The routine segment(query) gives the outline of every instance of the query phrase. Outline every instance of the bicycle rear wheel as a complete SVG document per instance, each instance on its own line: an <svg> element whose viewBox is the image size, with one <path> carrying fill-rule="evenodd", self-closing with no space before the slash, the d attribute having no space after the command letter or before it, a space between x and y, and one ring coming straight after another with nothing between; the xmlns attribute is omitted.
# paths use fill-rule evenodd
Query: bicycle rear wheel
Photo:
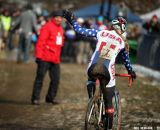
<svg viewBox="0 0 160 130"><path fill-rule="evenodd" d="M98 125L98 119L100 115L99 110L100 102L100 98L99 98L95 96L93 96L89 101L87 108L86 114L85 117L85 130L102 130L102 125L101 127L99 123Z"/></svg>
<svg viewBox="0 0 160 130"><path fill-rule="evenodd" d="M122 115L121 108L121 104L119 92L116 90L115 91L115 95L113 99L113 104L115 112L114 111L113 122L113 128L112 126L113 130L120 130L121 116L122 116L121 113Z"/></svg>

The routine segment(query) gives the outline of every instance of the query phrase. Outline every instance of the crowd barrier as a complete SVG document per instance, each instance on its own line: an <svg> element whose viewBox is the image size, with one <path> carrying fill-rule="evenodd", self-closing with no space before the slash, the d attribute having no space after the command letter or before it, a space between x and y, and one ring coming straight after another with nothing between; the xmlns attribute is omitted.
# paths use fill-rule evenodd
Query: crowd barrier
<svg viewBox="0 0 160 130"><path fill-rule="evenodd" d="M138 44L137 53L137 64L139 64L152 69L160 71L160 34L146 34L148 35L143 35L142 38Z"/></svg>

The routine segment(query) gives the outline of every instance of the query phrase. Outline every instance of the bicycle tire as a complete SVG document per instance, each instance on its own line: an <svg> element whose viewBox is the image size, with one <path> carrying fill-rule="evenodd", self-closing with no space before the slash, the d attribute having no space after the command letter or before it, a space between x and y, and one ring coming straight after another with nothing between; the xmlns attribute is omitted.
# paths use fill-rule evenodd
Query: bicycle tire
<svg viewBox="0 0 160 130"><path fill-rule="evenodd" d="M94 96L89 100L86 113L85 118L85 130L101 130L103 129L99 126L98 122L99 112L99 107L98 109L99 105L98 107L99 103L98 105L99 100L98 102L99 98L96 96Z"/></svg>
<svg viewBox="0 0 160 130"><path fill-rule="evenodd" d="M113 104L115 112L114 113L113 121L113 125L112 129L115 130L120 130L120 126L122 114L122 108L121 104L120 95L118 91L116 89L115 94L115 95L113 99Z"/></svg>

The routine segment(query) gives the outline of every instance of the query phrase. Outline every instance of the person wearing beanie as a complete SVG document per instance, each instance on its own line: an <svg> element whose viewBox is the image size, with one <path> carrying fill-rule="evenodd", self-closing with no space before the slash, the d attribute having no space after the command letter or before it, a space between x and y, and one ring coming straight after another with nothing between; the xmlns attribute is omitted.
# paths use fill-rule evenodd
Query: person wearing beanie
<svg viewBox="0 0 160 130"><path fill-rule="evenodd" d="M44 24L40 30L40 32L37 43L36 44L35 50L35 54L37 66L37 70L33 88L32 96L31 101L33 105L37 105L40 104L40 94L42 87L44 78L47 71L49 71L50 82L48 92L45 99L46 103L58 104L57 103L55 100L59 84L60 78L60 59L61 49L64 43L64 31L61 25L61 24L63 20L62 15L62 11L60 10L51 13L51 19L45 24Z"/></svg>

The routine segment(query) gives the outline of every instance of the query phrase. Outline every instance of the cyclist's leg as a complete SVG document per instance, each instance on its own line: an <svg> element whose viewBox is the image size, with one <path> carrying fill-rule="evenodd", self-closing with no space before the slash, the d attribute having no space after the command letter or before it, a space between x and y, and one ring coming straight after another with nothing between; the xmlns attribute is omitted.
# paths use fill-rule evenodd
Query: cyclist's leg
<svg viewBox="0 0 160 130"><path fill-rule="evenodd" d="M95 92L96 80L90 77L88 77L87 86L88 97L91 98L94 94Z"/></svg>
<svg viewBox="0 0 160 130"><path fill-rule="evenodd" d="M113 123L112 125L113 118L114 110L112 102L112 97L113 99L115 87L108 87L110 88L105 87L103 90L104 95L105 107L105 114L107 118L105 119L107 119L106 122L106 127L109 127L107 128L112 129L112 127Z"/></svg>
<svg viewBox="0 0 160 130"><path fill-rule="evenodd" d="M114 110L112 110L113 108L112 99L114 96L115 86L111 87L108 87L110 88L104 87L102 91L103 91L104 95L105 105L106 109L106 113L111 113L113 111L114 113Z"/></svg>
<svg viewBox="0 0 160 130"><path fill-rule="evenodd" d="M91 65L88 70L88 78L87 85L88 97L90 98L94 95L95 91L95 90L96 86L95 88L96 84L96 79L92 76L92 72L94 68L95 65Z"/></svg>
<svg viewBox="0 0 160 130"><path fill-rule="evenodd" d="M112 103L112 99L114 95L114 91L115 87L108 87L108 85L111 81L112 76L110 75L109 71L106 67L105 65L104 70L104 75L105 75L104 79L101 79L101 87L103 94L104 101L105 105L105 109L106 121L106 128L112 129L112 124L114 109Z"/></svg>
<svg viewBox="0 0 160 130"><path fill-rule="evenodd" d="M109 76L110 74L110 79L107 85L106 86L105 92L106 96L104 97L106 97L106 101L105 105L106 109L106 114L108 117L108 119L110 123L108 127L109 127L110 130L112 128L113 116L114 112L114 108L112 102L112 98L114 97L115 87L115 65L112 60L107 68L108 68Z"/></svg>

